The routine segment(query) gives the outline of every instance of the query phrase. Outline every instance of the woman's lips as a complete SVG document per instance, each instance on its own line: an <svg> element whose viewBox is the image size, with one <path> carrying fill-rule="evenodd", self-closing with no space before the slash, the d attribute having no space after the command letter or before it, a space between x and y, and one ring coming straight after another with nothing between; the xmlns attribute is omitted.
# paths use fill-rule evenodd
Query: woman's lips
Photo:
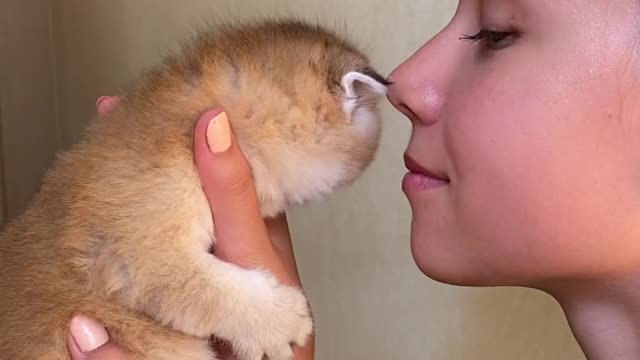
<svg viewBox="0 0 640 360"><path fill-rule="evenodd" d="M404 158L405 166L409 171L405 176L402 182L403 191L420 191L429 190L449 184L449 178L444 174L430 170L419 164L409 155L405 154Z"/></svg>
<svg viewBox="0 0 640 360"><path fill-rule="evenodd" d="M433 178L423 174L418 173L408 172L405 176L402 182L402 188L404 192L411 191L421 191L428 190L443 186L448 184L448 182L439 179Z"/></svg>

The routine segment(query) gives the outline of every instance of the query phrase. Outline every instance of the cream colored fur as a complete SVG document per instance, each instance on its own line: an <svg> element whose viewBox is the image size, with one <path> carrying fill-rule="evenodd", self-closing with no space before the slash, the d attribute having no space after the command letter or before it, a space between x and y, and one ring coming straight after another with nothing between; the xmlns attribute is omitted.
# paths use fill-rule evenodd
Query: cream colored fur
<svg viewBox="0 0 640 360"><path fill-rule="evenodd" d="M322 28L295 21L269 21L243 25L219 27L203 32L183 50L143 76L122 93L120 107L89 125L82 142L59 156L26 212L8 224L0 239L0 358L15 360L68 360L66 341L68 321L78 312L94 318L107 326L112 338L136 359L170 360L211 360L217 358L208 343L212 336L228 340L244 360L291 359L291 343L303 346L313 327L305 295L300 290L280 284L266 269L244 269L218 259L209 252L214 240L212 218L192 157L192 129L198 116L212 107L222 107L228 114L236 138L250 164L264 216L274 216L290 206L320 199L339 187L352 183L369 166L377 150L381 128L375 105L386 89L384 80L371 69L368 59L350 44Z"/></svg>

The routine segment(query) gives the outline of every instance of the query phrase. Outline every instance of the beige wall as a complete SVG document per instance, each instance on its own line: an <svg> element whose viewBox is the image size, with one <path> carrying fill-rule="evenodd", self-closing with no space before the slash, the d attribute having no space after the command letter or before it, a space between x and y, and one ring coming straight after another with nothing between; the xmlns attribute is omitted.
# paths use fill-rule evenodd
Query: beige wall
<svg viewBox="0 0 640 360"><path fill-rule="evenodd" d="M51 0L0 0L0 7L0 98L0 108L2 112L2 146L6 188L3 198L9 217L14 216L21 211L39 185L40 177L52 160L58 144L58 128L57 123L54 60L51 38Z"/></svg>
<svg viewBox="0 0 640 360"><path fill-rule="evenodd" d="M464 289L438 284L421 275L411 260L408 239L410 211L398 185L403 172L401 155L409 135L409 123L384 104L385 130L379 158L367 174L355 187L342 191L328 201L291 212L290 217L302 274L318 323L318 359L467 359L484 360L583 359L555 302L537 292L517 289ZM153 63L204 17L239 18L261 14L293 14L335 25L348 26L353 37L369 50L377 67L386 74L448 21L456 8L456 0L406 0L401 7L388 0L219 0L162 1L156 0L114 1L58 0L52 4L54 59L46 57L50 47L46 28L26 15L33 12L45 23L48 2L30 2L35 9L17 9L28 0L1 0L13 3L30 34L8 66L14 79L3 86L3 95L27 104L42 104L40 109L22 105L3 115L4 139L9 137L8 131L37 145L24 155L12 141L4 145L10 208L18 207L40 174L33 170L49 159L54 145L66 146L78 140L82 127L94 110L94 102L97 96L114 93L144 67ZM35 152L40 155L34 165L20 159ZM61 122L56 126L53 114L58 107ZM25 68L40 69L41 73L26 73ZM39 51L39 60L26 58ZM42 132L51 135L43 140ZM35 133L31 124L38 123Z"/></svg>

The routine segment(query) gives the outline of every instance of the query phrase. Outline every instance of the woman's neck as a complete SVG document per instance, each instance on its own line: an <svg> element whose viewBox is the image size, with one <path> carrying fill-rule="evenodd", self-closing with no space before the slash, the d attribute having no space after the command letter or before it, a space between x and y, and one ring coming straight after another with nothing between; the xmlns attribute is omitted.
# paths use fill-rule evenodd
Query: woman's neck
<svg viewBox="0 0 640 360"><path fill-rule="evenodd" d="M546 286L544 290L553 296L561 305L566 315L571 328L582 349L589 360L630 360L640 358L640 271L632 275L603 277L597 280L571 281L565 281L556 283L551 286Z"/></svg>

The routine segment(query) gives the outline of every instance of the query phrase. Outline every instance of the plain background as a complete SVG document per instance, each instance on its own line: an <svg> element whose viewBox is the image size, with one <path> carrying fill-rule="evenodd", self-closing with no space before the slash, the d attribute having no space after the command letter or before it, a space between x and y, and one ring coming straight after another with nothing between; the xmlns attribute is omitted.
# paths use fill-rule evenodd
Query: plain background
<svg viewBox="0 0 640 360"><path fill-rule="evenodd" d="M125 0L1 0L0 5L0 107L2 152L0 172L2 179L2 216L8 220L22 211L37 188L43 172L53 159L57 150L64 149L79 140L83 126L93 114L95 100L102 95L113 95L146 67L155 63L204 20L216 21L264 15L295 15L345 30L370 54L377 68L386 75L450 20L458 2L450 0L406 0L399 3L386 0ZM341 191L326 202L292 210L289 216L302 276L313 306L318 328L317 359L473 359L482 360L585 359L573 339L558 305L551 299L535 291L520 289L468 289L439 284L423 276L414 265L409 248L410 210L400 188L400 180L404 172L401 156L409 135L409 122L384 103L384 135L378 159L356 186Z"/></svg>

